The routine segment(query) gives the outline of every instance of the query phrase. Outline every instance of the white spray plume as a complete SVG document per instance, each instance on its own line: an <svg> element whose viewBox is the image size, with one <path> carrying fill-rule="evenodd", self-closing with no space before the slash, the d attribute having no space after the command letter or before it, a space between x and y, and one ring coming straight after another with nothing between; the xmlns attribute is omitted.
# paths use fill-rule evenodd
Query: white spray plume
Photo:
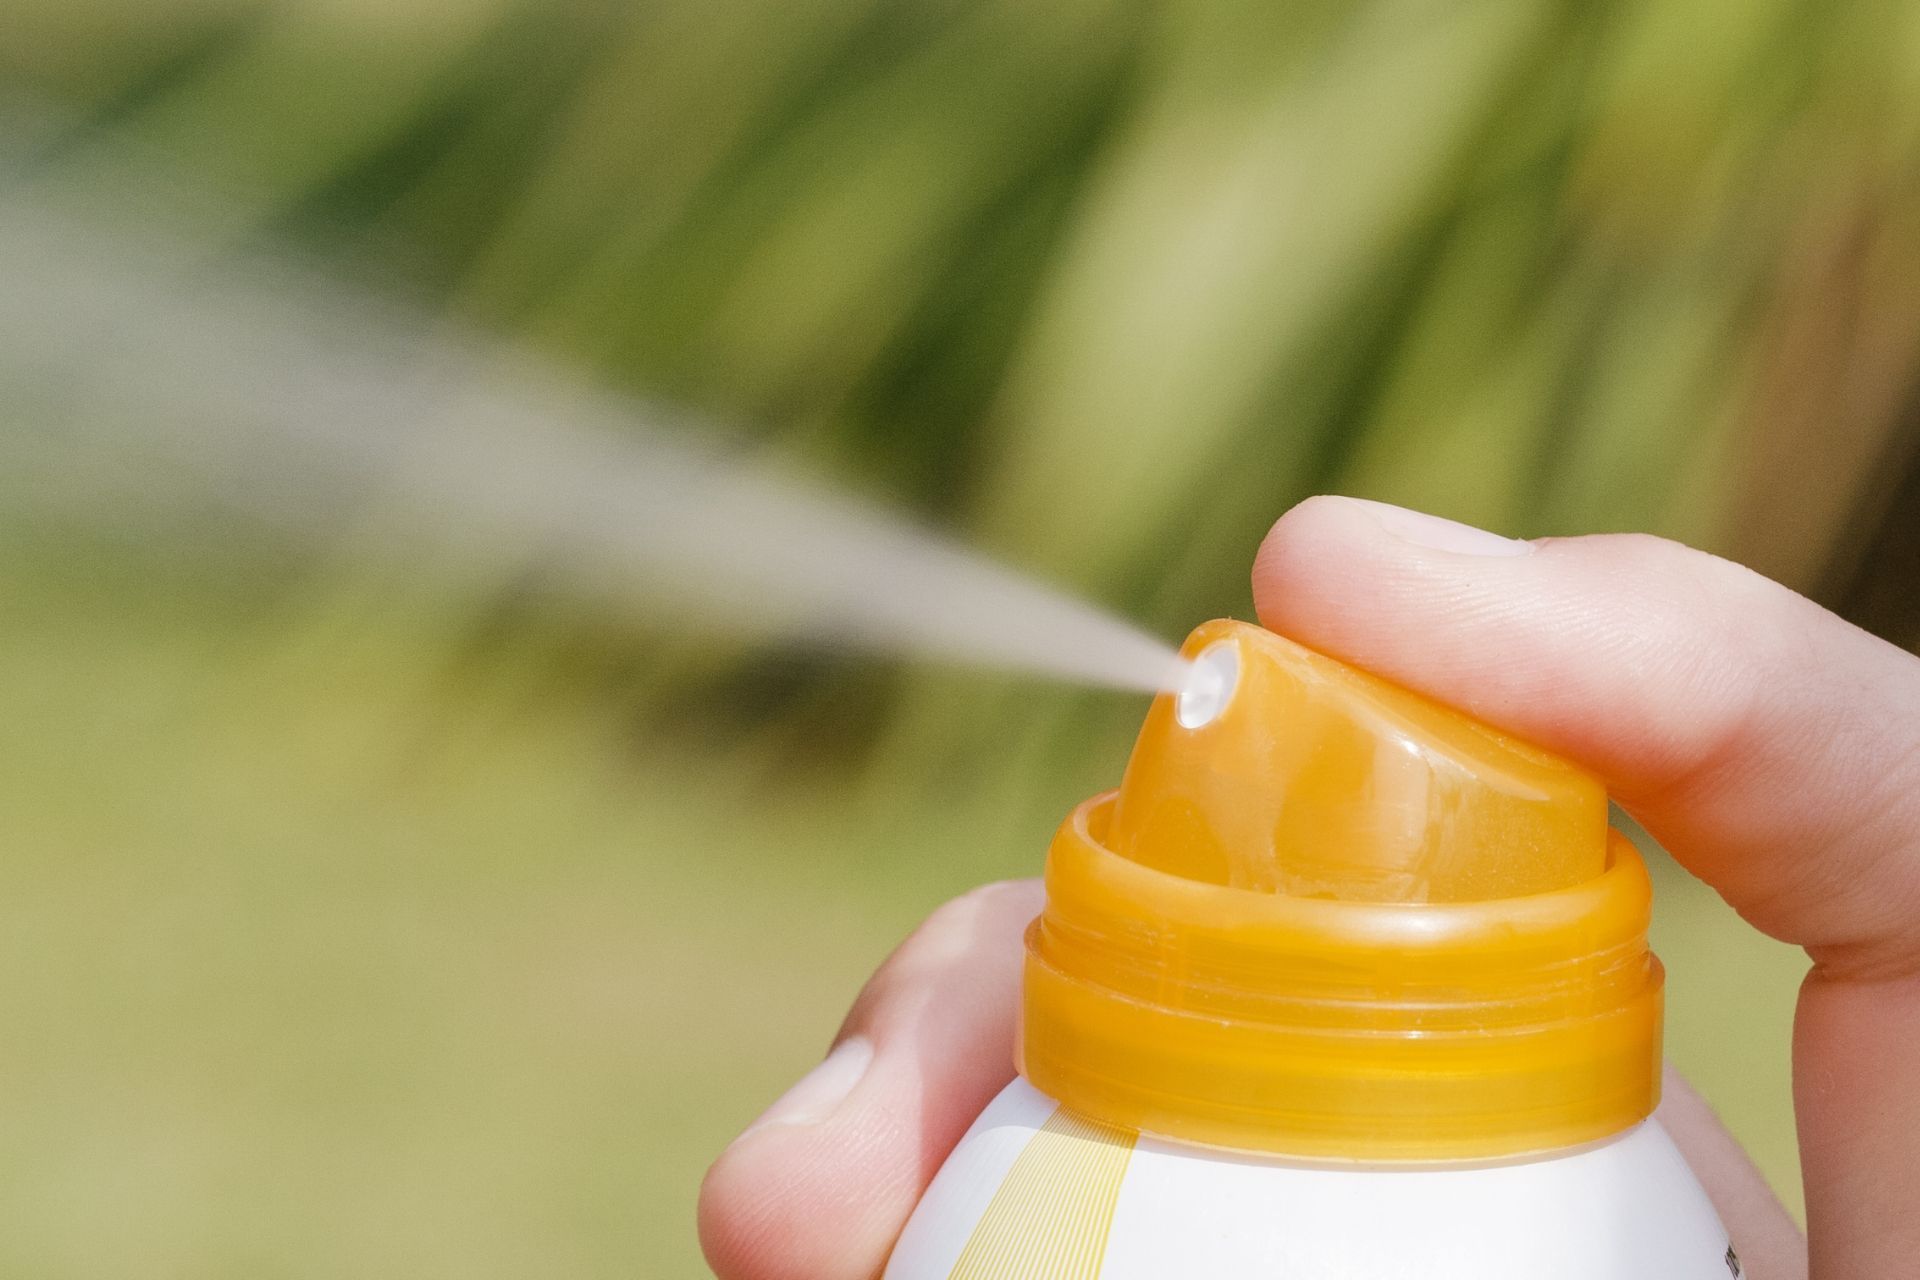
<svg viewBox="0 0 1920 1280"><path fill-rule="evenodd" d="M141 231L108 230L27 182L0 176L0 409L10 417L0 501L138 504L213 500L320 535L352 525L373 510L393 540L493 562L534 557L563 566L575 586L649 609L656 619L1013 670L1132 690L1178 688L1186 665L1162 640L886 512L686 443L656 409L584 389L554 369L272 261L238 263L141 212Z"/></svg>

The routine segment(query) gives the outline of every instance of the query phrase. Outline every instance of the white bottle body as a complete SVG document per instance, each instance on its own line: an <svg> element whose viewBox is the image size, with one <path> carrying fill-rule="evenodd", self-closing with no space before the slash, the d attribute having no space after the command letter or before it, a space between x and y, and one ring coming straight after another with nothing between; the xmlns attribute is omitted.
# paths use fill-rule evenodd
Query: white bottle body
<svg viewBox="0 0 1920 1280"><path fill-rule="evenodd" d="M1476 1164L1409 1166L1301 1162L1224 1152L1085 1124L1018 1079L984 1111L943 1166L903 1233L884 1276L889 1280L1236 1280L1407 1280L1735 1280L1740 1273L1727 1236L1704 1192L1662 1126L1650 1120L1606 1142L1533 1158Z"/></svg>

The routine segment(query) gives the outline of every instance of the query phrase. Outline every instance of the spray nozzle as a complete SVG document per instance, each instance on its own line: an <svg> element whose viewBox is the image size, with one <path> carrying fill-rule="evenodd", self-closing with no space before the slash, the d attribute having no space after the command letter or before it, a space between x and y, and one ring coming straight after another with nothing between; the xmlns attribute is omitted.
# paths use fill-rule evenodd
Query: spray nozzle
<svg viewBox="0 0 1920 1280"><path fill-rule="evenodd" d="M1604 870L1607 842L1606 801L1599 782L1565 762L1411 692L1248 624L1216 620L1196 630L1182 649L1190 664L1183 688L1157 699L1143 726L1113 812L1109 846L1128 858L1190 879L1295 896L1390 902L1476 901L1542 892L1589 880Z"/></svg>
<svg viewBox="0 0 1920 1280"><path fill-rule="evenodd" d="M1174 715L1180 727L1190 730L1203 728L1224 712L1234 693L1239 677L1239 657L1237 647L1230 641L1221 641L1208 646L1189 662L1184 683L1174 697Z"/></svg>

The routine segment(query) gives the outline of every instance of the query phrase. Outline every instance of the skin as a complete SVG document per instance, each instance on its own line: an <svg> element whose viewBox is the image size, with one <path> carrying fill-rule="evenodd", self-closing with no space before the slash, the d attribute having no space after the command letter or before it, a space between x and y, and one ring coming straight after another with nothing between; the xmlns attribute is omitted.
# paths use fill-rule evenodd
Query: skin
<svg viewBox="0 0 1920 1280"><path fill-rule="evenodd" d="M1689 870L1713 886L1756 928L1805 948L1814 964L1801 992L1794 1036L1795 1102L1806 1188L1808 1233L1804 1239L1743 1153L1696 1094L1670 1073L1661 1115L1702 1179L1757 1280L1848 1280L1908 1274L1920 1248L1920 927L1920 660L1853 627L1789 590L1727 561L1649 536L1614 535L1515 543L1408 512L1350 499L1314 498L1285 514L1262 543L1252 575L1260 620L1273 630L1423 692L1581 763ZM977 1112L1009 1079L1023 927L1041 905L1035 882L990 885L941 908L887 960L858 998L835 1044L863 1039L731 1145L710 1170L700 1197L700 1236L719 1280L867 1280L876 1275L920 1192Z"/></svg>

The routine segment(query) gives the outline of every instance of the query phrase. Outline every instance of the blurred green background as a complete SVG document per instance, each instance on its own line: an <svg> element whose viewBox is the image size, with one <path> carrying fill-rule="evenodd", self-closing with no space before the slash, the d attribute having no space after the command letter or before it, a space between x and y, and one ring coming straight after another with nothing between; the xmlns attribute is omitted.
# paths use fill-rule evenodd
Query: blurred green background
<svg viewBox="0 0 1920 1280"><path fill-rule="evenodd" d="M1519 535L1639 528L1687 539L1769 572L1906 646L1920 632L1920 9L1905 0L1318 0L650 0L14 0L0 9L0 96L61 113L32 139L34 180L83 189L109 161L101 139L144 148L222 202L213 235L241 250L280 245L401 300L525 344L594 384L701 409L740 451L906 510L1172 638L1213 614L1249 615L1245 570L1260 533L1293 500L1329 488L1408 503ZM1117 777L1141 699L699 636L564 598L537 575L439 581L344 546L255 545L243 528L118 530L44 513L0 516L0 832L0 1273L46 1277L702 1275L691 1215L699 1173L732 1133L818 1056L865 973L935 903L985 878L1032 873L1064 809ZM1656 943L1671 968L1669 1047L1797 1206L1786 1036L1801 961L1663 863ZM34 425L30 398L0 402L10 431Z"/></svg>

